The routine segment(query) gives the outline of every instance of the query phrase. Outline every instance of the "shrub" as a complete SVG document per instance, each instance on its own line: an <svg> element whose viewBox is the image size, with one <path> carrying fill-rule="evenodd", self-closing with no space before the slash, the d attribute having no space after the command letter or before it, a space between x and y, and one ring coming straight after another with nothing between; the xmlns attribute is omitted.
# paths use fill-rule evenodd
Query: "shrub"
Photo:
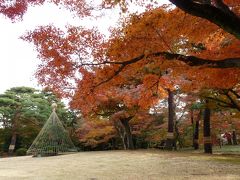
<svg viewBox="0 0 240 180"><path fill-rule="evenodd" d="M20 148L16 150L16 155L18 156L22 156L26 155L27 149L25 148Z"/></svg>

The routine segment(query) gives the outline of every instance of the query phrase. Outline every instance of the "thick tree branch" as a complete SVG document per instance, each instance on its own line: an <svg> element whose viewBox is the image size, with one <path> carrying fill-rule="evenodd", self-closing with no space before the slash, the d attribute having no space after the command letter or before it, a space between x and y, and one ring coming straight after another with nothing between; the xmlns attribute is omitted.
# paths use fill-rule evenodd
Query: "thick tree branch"
<svg viewBox="0 0 240 180"><path fill-rule="evenodd" d="M215 24L227 32L233 35L237 38L240 39L240 18L233 12L228 8L225 7L227 7L221 0L221 6L218 7L219 3L219 1L215 1L218 2L215 6L210 4L205 4L199 3L189 0L168 0L171 2L179 8L188 13L192 15L206 19Z"/></svg>
<svg viewBox="0 0 240 180"><path fill-rule="evenodd" d="M128 65L136 63L139 61L143 60L144 58L153 57L162 57L170 61L176 60L181 61L189 65L190 66L203 66L211 68L240 68L240 57L238 58L229 58L218 60L213 60L205 59L194 56L188 56L180 54L176 54L168 52L154 52L156 53L151 53L147 55L143 54L139 56L129 60L117 62L111 61L105 61L100 63L96 63L82 64L79 66L90 65L95 66L99 65L108 64L113 64L120 65L117 71L115 71L113 75L104 81L95 86L100 86L100 85L110 81L111 80L116 76Z"/></svg>
<svg viewBox="0 0 240 180"><path fill-rule="evenodd" d="M113 64L120 65L119 69L115 72L115 75L119 74L120 71L124 69L127 65L133 64L144 59L146 56L146 58L151 57L162 57L170 61L176 60L181 61L189 65L190 66L203 66L211 68L239 68L240 66L240 57L234 58L230 58L214 60L205 59L194 56L189 56L180 54L176 54L168 52L154 52L156 53L151 53L145 56L144 54L141 55L132 59L124 61L106 61L98 63L87 63L75 66L77 67L84 66L94 66L108 64Z"/></svg>
<svg viewBox="0 0 240 180"><path fill-rule="evenodd" d="M229 58L218 60L213 60L205 59L194 56L187 56L180 54L174 54L167 52L159 52L148 55L150 56L160 56L164 57L168 60L178 60L183 62L189 65L190 66L203 66L214 68L233 68L240 67L240 57L238 58Z"/></svg>

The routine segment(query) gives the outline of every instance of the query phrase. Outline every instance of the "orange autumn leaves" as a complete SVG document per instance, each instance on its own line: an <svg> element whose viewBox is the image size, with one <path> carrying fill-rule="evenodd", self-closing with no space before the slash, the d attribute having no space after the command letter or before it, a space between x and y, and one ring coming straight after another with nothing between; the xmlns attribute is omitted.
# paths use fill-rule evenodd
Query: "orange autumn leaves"
<svg viewBox="0 0 240 180"><path fill-rule="evenodd" d="M39 83L45 86L48 86L63 95L68 95L72 90L81 76L81 64L86 63L95 56L96 51L97 47L101 42L102 36L94 29L86 29L79 27L68 26L65 31L55 27L48 25L50 26L43 26L33 31L28 33L22 37L25 40L34 44L39 54L38 55L42 62L39 66L35 76L39 79Z"/></svg>
<svg viewBox="0 0 240 180"><path fill-rule="evenodd" d="M194 56L215 61L219 59L232 58L239 57L240 51L239 40L220 29L216 26L205 20L191 16L177 9L171 11L161 8L160 8L147 12L140 16L133 16L123 30L123 34L122 38L116 38L112 41L114 46L110 46L108 53L110 54L112 59L120 59L119 61L132 58L144 52L160 52L165 51L173 53L177 53ZM230 88L236 84L239 80L239 70L235 68L229 69L216 69L204 67L190 68L183 63L175 61L176 62L171 62L163 58L158 58L154 57L145 61L145 64L151 63L154 64L163 71L172 68L172 79L177 80L178 78L178 84L184 84L184 82L191 84L187 90L191 91L190 87L194 87L194 82L196 82L200 89L204 87L209 88ZM138 69L136 63L134 69ZM162 60L162 65L158 62ZM125 55L127 56L121 56L121 54Z"/></svg>
<svg viewBox="0 0 240 180"><path fill-rule="evenodd" d="M215 61L226 58L236 58L240 53L239 40L220 29L215 25L205 20L191 16L177 9L169 9L161 7L139 15L133 15L124 22L122 29L115 29L108 42L104 41L102 36L95 30L86 30L82 28L69 27L66 32L50 26L40 28L28 34L25 38L35 44L42 62L37 73L38 78L42 84L50 86L56 90L61 92L65 91L67 86L73 89L72 105L79 109L85 109L87 113L100 103L105 102L114 97L130 108L135 106L139 106L143 108L148 108L157 103L159 99L166 97L166 89L174 90L177 87L187 92L198 91L204 88L231 88L239 82L240 74L240 70L236 68L228 68L224 69L210 68L206 66L196 67L190 67L186 64L180 61L164 57L148 56L150 54L156 52L165 52L182 54L188 56L194 56ZM125 66L119 71L122 65L118 62L125 62L142 54L146 55L142 60ZM100 66L91 65L98 63ZM104 63L107 61L112 63Z"/></svg>
<svg viewBox="0 0 240 180"><path fill-rule="evenodd" d="M22 17L26 12L28 8L29 5L40 5L44 3L46 1L44 0L11 0L13 1L5 0L0 0L0 14L2 14L13 20L15 20Z"/></svg>
<svg viewBox="0 0 240 180"><path fill-rule="evenodd" d="M49 3L53 3L61 7L62 6L75 14L80 17L90 16L93 9L92 4L83 0L52 0L48 1L44 0L0 0L0 14L2 14L6 16L12 20L22 19L24 14L26 13L29 7L29 6L42 5L46 2Z"/></svg>

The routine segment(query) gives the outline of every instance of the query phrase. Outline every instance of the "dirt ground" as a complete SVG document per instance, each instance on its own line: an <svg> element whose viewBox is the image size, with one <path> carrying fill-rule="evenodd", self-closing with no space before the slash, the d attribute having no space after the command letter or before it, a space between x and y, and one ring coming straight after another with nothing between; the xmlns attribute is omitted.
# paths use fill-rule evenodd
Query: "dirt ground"
<svg viewBox="0 0 240 180"><path fill-rule="evenodd" d="M86 152L80 152L75 154L55 156L49 157L33 158L30 156L6 158L0 158L0 180L20 180L24 179L31 180L151 180L174 179L179 180L184 179L199 180L197 179L220 180L220 179L225 180L240 179L240 157L238 156L234 157L211 155L169 152L156 150L141 150L137 151L108 151Z"/></svg>

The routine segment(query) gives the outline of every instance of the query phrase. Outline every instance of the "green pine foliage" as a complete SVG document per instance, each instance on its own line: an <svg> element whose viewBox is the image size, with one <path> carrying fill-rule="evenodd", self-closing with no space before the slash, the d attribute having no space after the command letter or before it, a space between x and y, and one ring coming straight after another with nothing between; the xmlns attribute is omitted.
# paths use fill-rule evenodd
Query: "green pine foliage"
<svg viewBox="0 0 240 180"><path fill-rule="evenodd" d="M0 152L7 152L12 139L14 135L16 136L15 149L24 148L28 149L36 137L48 118L51 113L51 105L54 101L58 106L57 112L64 124L68 124L68 122L72 122L74 118L74 114L64 107L64 105L52 92L48 91L40 91L32 88L26 87L15 87L8 90L4 93L0 95Z"/></svg>

